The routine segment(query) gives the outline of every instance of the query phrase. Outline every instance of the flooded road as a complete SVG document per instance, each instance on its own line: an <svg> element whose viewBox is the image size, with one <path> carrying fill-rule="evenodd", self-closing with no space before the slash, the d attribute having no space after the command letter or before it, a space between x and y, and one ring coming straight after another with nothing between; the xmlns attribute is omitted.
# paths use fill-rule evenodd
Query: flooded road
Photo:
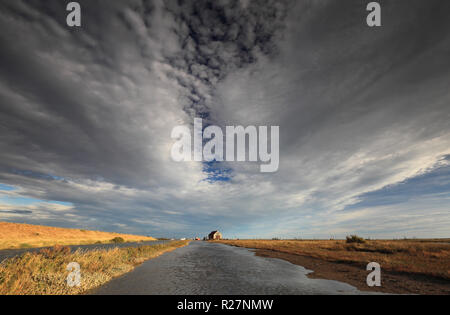
<svg viewBox="0 0 450 315"><path fill-rule="evenodd" d="M187 246L183 247L146 262L131 272L110 282L96 290L91 294L147 294L192 295L204 294L227 295L257 295L272 294L279 295L290 294L294 295L303 294L359 294L363 293L352 286L337 281L317 279L310 279L306 276L308 271L304 268L282 260L255 256L253 252L244 248L233 247L222 244L203 242L192 242Z"/></svg>
<svg viewBox="0 0 450 315"><path fill-rule="evenodd" d="M102 249L106 249L126 247L136 247L146 245L155 245L167 242L169 241L146 241L148 242L124 243L116 243L102 244L80 245L69 245L66 247L70 247L72 252L80 249L85 250ZM19 256L27 252L34 252L39 251L44 248L32 248L28 249L16 249L0 250L0 262L7 258L16 257L14 256ZM46 248L51 248L49 247L43 247Z"/></svg>

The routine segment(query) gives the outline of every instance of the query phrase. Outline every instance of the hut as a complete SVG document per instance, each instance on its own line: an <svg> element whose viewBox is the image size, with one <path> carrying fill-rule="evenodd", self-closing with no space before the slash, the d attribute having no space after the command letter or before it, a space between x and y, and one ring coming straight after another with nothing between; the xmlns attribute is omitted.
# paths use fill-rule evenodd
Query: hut
<svg viewBox="0 0 450 315"><path fill-rule="evenodd" d="M208 235L208 239L211 240L221 240L222 238L222 234L218 231L213 231Z"/></svg>

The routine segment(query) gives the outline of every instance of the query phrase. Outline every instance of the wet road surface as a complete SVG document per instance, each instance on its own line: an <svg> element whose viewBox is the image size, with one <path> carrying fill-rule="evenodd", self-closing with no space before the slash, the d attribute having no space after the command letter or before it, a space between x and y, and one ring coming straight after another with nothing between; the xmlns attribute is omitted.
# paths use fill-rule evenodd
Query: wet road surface
<svg viewBox="0 0 450 315"><path fill-rule="evenodd" d="M146 242L127 243L123 243L113 244L115 243L107 244L102 244L80 245L69 245L72 251L76 251L78 249L86 250L101 249L106 249L126 247L136 247L146 245L155 245L167 242L168 241L148 241ZM0 250L0 262L7 258L9 258L21 255L27 252L34 252L39 251L43 248L31 248L29 249L18 249ZM43 247L48 248L50 247Z"/></svg>
<svg viewBox="0 0 450 315"><path fill-rule="evenodd" d="M309 271L304 268L279 259L257 257L249 249L233 247L222 244L203 242L191 242L189 245L150 260L139 266L135 270L112 281L92 292L92 294L145 294L192 295L205 294L228 295L299 294L362 294L355 287L337 281L317 279L310 279L306 276Z"/></svg>

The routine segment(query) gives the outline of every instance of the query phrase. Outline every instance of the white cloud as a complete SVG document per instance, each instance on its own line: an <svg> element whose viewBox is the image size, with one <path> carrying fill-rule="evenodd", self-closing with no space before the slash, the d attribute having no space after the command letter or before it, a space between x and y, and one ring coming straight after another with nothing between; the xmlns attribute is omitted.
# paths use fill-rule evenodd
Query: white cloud
<svg viewBox="0 0 450 315"><path fill-rule="evenodd" d="M348 232L353 224L370 229L370 223L380 222L385 228L375 232L389 236L396 224L412 231L440 231L449 214L443 211L449 200L443 198L433 206L435 210L430 218L425 218L419 209L408 204L398 209L398 217L411 215L405 224L376 219L393 210L388 207L365 208L343 213L343 209L359 201L362 194L402 182L432 169L450 152L448 64L444 49L450 38L440 30L427 44L417 45L430 34L425 30L400 39L397 29L386 27L379 33L370 33L360 24L330 2L284 5L270 2L263 8L245 0L241 5L201 9L201 17L192 13L197 3L187 3L182 7L157 1L150 7L136 0L128 4L116 3L95 15L88 10L82 32L71 32L54 17L21 2L6 1L0 17L2 51L0 60L5 70L0 77L1 119L3 123L0 135L0 182L17 186L20 190L7 193L40 199L72 202L65 216L56 216L58 206L42 203L33 207L33 220L63 224L82 224L105 229L125 229L147 234L153 233L178 235L206 233L215 227L230 233L264 235L295 235L301 227L309 236ZM223 163L232 170L230 182L205 181L208 175L200 163L175 163L170 159L171 131L174 126L192 123L193 117L201 113L209 115L208 119L219 125L280 125L280 170L274 174L260 174L258 164ZM41 17L28 22L20 18L11 7L26 15ZM407 16L399 29L414 25L414 16ZM0 219L12 219L11 215L1 212ZM218 22L230 18L230 25ZM44 175L59 176L50 180ZM23 41L16 43L18 33Z"/></svg>

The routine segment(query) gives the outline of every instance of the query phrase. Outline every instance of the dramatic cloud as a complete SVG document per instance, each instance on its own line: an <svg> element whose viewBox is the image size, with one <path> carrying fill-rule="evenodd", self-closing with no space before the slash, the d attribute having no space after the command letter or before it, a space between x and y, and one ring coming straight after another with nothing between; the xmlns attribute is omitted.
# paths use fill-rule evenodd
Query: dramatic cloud
<svg viewBox="0 0 450 315"><path fill-rule="evenodd" d="M164 236L199 236L218 228L228 237L341 237L352 232L374 237L447 236L450 219L450 90L450 61L449 4L445 1L382 1L383 23L382 28L370 28L365 24L366 10L364 1L155 1L82 1L82 28L67 28L64 1L5 0L0 6L0 220L119 231ZM191 125L195 116L215 125L280 125L280 168L277 173L261 174L258 163L174 163L170 157L172 128L178 125Z"/></svg>

